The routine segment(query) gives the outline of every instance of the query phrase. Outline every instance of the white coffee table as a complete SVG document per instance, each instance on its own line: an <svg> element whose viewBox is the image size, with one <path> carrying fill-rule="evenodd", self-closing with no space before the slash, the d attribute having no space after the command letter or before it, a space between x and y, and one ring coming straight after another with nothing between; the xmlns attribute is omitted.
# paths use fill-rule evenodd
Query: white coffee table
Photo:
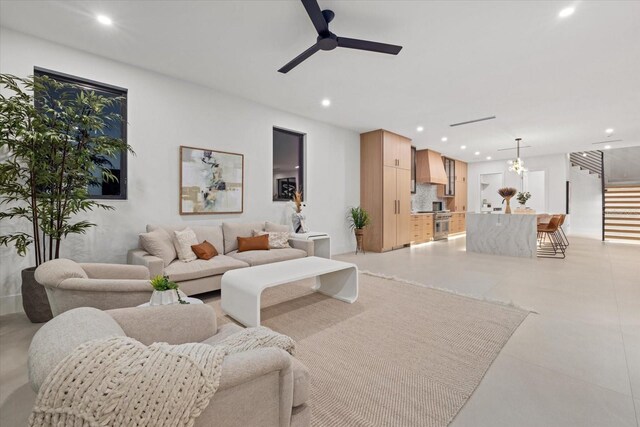
<svg viewBox="0 0 640 427"><path fill-rule="evenodd" d="M355 264L348 263L314 256L229 271L224 274L221 281L221 307L224 312L246 326L253 327L260 325L260 300L262 291L267 288L281 285L308 278L315 278L316 282L312 289L316 291L348 303L356 302L358 295L358 270Z"/></svg>

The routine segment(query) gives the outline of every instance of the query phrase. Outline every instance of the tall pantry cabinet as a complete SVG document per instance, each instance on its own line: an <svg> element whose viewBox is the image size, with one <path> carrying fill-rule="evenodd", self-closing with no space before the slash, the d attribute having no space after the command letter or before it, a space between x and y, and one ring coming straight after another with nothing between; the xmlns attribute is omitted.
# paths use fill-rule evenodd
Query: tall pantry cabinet
<svg viewBox="0 0 640 427"><path fill-rule="evenodd" d="M411 139L383 130L377 130L361 134L361 144L360 149L361 163L360 167L361 179L361 207L370 214L371 222L369 226L365 228L363 243L365 250L377 252L381 252L409 244L411 239L410 232L411 196Z"/></svg>

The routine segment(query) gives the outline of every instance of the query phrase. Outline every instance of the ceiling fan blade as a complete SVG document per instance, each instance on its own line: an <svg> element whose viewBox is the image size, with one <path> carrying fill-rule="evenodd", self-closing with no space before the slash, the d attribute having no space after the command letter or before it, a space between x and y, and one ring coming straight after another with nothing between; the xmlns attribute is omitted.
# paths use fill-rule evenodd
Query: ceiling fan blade
<svg viewBox="0 0 640 427"><path fill-rule="evenodd" d="M282 73L286 73L297 66L315 53L320 49L318 45L315 44L309 48L295 58L284 66L277 71Z"/></svg>
<svg viewBox="0 0 640 427"><path fill-rule="evenodd" d="M318 33L318 34L327 33L328 31L328 24L322 13L322 12L316 0L301 0L304 6L306 11Z"/></svg>
<svg viewBox="0 0 640 427"><path fill-rule="evenodd" d="M338 37L337 41L339 47L363 50L382 53L389 54L397 55L403 47L401 46L388 44L350 38Z"/></svg>

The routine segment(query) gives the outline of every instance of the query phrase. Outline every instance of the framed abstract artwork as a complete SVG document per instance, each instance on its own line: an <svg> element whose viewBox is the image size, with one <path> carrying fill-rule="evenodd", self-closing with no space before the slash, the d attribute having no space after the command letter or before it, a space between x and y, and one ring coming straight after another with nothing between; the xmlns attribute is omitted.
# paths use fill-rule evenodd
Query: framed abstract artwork
<svg viewBox="0 0 640 427"><path fill-rule="evenodd" d="M297 188L296 177L290 177L286 178L277 179L277 184L278 190L277 199L282 200L289 201L293 199L295 192Z"/></svg>
<svg viewBox="0 0 640 427"><path fill-rule="evenodd" d="M220 214L243 213L244 171L244 156L239 154L185 146L180 146L180 215L205 214Z"/></svg>

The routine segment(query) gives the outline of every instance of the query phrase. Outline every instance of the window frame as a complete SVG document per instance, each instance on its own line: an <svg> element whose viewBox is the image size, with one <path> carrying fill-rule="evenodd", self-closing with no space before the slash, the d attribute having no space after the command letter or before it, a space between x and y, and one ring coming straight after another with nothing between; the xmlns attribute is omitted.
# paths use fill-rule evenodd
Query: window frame
<svg viewBox="0 0 640 427"><path fill-rule="evenodd" d="M274 190L273 183L275 179L273 170L274 160L274 132L277 131L300 138L300 147L301 149L299 155L298 173L301 178L302 184L296 182L296 186L302 188L302 202L306 201L307 197L306 176L306 133L305 133L284 128L274 125L272 128L272 141L271 139L272 157L271 177L272 185L272 195ZM272 197L272 202L289 202L292 200L278 199Z"/></svg>
<svg viewBox="0 0 640 427"><path fill-rule="evenodd" d="M34 68L34 76L46 76L60 82L72 84L88 90L94 90L124 97L125 101L121 103L121 116L123 121L122 130L122 138L125 143L128 143L128 120L127 116L128 108L128 89L60 72L36 66ZM120 173L120 180L119 178L120 191L120 195L90 195L88 199L105 200L128 200L128 193L127 189L128 179L128 153L126 149L121 152Z"/></svg>

